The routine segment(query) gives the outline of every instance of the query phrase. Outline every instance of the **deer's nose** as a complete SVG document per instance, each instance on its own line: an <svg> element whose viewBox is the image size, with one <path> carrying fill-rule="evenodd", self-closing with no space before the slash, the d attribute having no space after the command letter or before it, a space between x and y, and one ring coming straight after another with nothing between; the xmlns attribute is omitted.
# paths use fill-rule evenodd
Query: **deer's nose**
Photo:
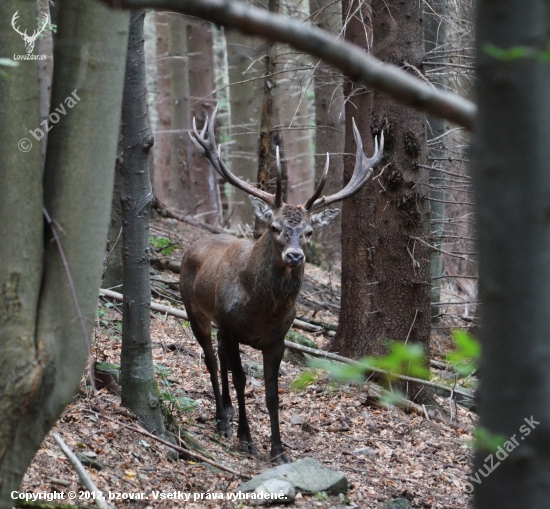
<svg viewBox="0 0 550 509"><path fill-rule="evenodd" d="M304 253L300 250L289 250L285 252L284 258L284 262L291 266L298 266L303 264L305 260Z"/></svg>

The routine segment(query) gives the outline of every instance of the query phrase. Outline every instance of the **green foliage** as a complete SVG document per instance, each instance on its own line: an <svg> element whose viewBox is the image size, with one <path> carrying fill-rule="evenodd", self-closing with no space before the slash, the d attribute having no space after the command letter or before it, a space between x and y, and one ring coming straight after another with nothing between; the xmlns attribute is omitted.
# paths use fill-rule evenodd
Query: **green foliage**
<svg viewBox="0 0 550 509"><path fill-rule="evenodd" d="M540 62L546 62L550 61L550 45L547 49L543 50L534 47L522 46L515 46L505 49L501 48L490 43L484 45L483 50L486 54L497 60L504 61L515 61L525 59L534 59Z"/></svg>
<svg viewBox="0 0 550 509"><path fill-rule="evenodd" d="M172 243L170 239L166 237L158 236L150 236L150 245L162 254L168 256L177 248L179 244Z"/></svg>
<svg viewBox="0 0 550 509"><path fill-rule="evenodd" d="M50 32L57 33L57 24L52 24L50 19L38 18L37 17L38 25L38 31L42 30L42 28L46 27L46 30L44 32L40 33L39 38L44 38L48 36Z"/></svg>
<svg viewBox="0 0 550 509"><path fill-rule="evenodd" d="M317 492L314 496L314 499L319 502L320 502L324 501L328 499L328 496L326 492L322 491L321 492Z"/></svg>
<svg viewBox="0 0 550 509"><path fill-rule="evenodd" d="M395 375L407 375L425 379L429 379L429 371L425 366L425 360L424 351L421 345L415 344L406 344L398 342L391 342L388 344L390 351L386 356L380 357L366 357L351 365L337 364L331 361L323 359L317 359L311 360L308 364L312 367L329 371L332 377L338 381L350 383L363 381L365 378L365 373L378 369L382 369L389 372L387 376L389 381L396 379Z"/></svg>
<svg viewBox="0 0 550 509"><path fill-rule="evenodd" d="M170 392L166 391L160 393L161 400L169 406L169 411L171 412L175 409L184 412L192 411L197 405L197 402L191 398L179 395L177 394L181 394L181 390L177 390L176 395L172 395Z"/></svg>
<svg viewBox="0 0 550 509"><path fill-rule="evenodd" d="M293 381L292 386L293 389L299 391L303 390L314 383L318 378L319 375L314 371L308 370L300 374L298 378Z"/></svg>
<svg viewBox="0 0 550 509"><path fill-rule="evenodd" d="M168 377L170 374L170 369L165 366L161 364L155 364L154 369L155 367L155 371L159 377L164 378Z"/></svg>
<svg viewBox="0 0 550 509"><path fill-rule="evenodd" d="M506 441L506 436L499 434L494 434L485 428L481 426L477 426L473 432L474 442L474 448L478 450L482 450L493 453L497 451L498 447L502 446Z"/></svg>
<svg viewBox="0 0 550 509"><path fill-rule="evenodd" d="M452 332L453 340L457 346L455 350L450 353L446 356L447 361L451 363L456 371L463 376L469 376L478 366L479 359L481 354L481 345L471 335L464 331L460 330L455 330Z"/></svg>

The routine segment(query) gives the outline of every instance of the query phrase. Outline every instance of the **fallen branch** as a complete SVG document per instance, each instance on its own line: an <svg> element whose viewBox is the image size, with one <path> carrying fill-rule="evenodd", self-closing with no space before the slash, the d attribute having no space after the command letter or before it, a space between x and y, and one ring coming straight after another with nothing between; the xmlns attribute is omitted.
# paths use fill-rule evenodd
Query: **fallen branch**
<svg viewBox="0 0 550 509"><path fill-rule="evenodd" d="M62 452L64 453L76 471L82 482L89 492L93 494L95 502L100 509L109 509L109 507L105 500L104 496L92 480L80 461L63 440L57 433L53 433L53 438Z"/></svg>
<svg viewBox="0 0 550 509"><path fill-rule="evenodd" d="M455 394L472 399L474 399L474 395L472 391L461 387L451 387L427 380L420 379L404 375L392 373L379 368L372 367L368 370L376 373L386 375L390 375L400 380L412 382L439 389L448 393ZM285 346L290 349L311 355L317 357L332 360L346 364L352 365L363 366L360 362L335 354L301 345L285 340Z"/></svg>
<svg viewBox="0 0 550 509"><path fill-rule="evenodd" d="M135 426L131 426L111 418L109 416L101 414L92 410L85 410L85 411L94 415L110 421L156 441L168 447L181 453L190 459L197 460L201 462L207 463L219 469L227 472L244 479L251 479L251 476L232 469L214 461L198 453L196 453L163 439L141 428Z"/></svg>
<svg viewBox="0 0 550 509"><path fill-rule="evenodd" d="M150 305L151 310L171 315L183 319L188 320L188 316L185 311L153 302ZM293 323L293 327L310 332L322 332L324 329L318 326L310 324L301 320L295 319ZM123 301L123 295L120 293L105 289L100 289L100 295L114 299L119 301Z"/></svg>
<svg viewBox="0 0 550 509"><path fill-rule="evenodd" d="M455 94L435 89L428 85L418 78L400 69L394 65L384 63L370 55L361 47L336 38L328 32L320 29L310 23L294 20L253 6L248 3L235 1L217 0L102 0L112 7L123 7L133 9L142 9L149 8L167 10L201 18L222 26L236 29L247 35L258 35L272 41L279 41L290 45L297 49L314 55L344 72L352 81L387 94L403 104L438 117L446 119L473 130L477 111L475 104Z"/></svg>

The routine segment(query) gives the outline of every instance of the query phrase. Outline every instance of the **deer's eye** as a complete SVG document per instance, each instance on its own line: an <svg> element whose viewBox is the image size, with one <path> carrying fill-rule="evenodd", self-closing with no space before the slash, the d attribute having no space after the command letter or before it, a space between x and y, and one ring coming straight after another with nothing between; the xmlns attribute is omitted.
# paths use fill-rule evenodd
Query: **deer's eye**
<svg viewBox="0 0 550 509"><path fill-rule="evenodd" d="M281 230L278 226L274 225L271 226L271 231L276 234L280 233L281 231Z"/></svg>
<svg viewBox="0 0 550 509"><path fill-rule="evenodd" d="M312 230L309 230L304 233L307 238L310 238L313 232Z"/></svg>

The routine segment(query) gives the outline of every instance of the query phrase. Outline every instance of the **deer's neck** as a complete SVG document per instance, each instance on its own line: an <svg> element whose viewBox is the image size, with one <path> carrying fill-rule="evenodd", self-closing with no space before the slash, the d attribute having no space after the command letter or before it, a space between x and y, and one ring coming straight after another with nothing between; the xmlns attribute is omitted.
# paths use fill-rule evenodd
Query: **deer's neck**
<svg viewBox="0 0 550 509"><path fill-rule="evenodd" d="M273 308L289 309L293 308L301 287L304 269L303 265L295 268L291 268L284 264L280 255L275 247L273 238L270 232L266 232L255 244L252 250L244 281L251 298L256 298L268 303Z"/></svg>

